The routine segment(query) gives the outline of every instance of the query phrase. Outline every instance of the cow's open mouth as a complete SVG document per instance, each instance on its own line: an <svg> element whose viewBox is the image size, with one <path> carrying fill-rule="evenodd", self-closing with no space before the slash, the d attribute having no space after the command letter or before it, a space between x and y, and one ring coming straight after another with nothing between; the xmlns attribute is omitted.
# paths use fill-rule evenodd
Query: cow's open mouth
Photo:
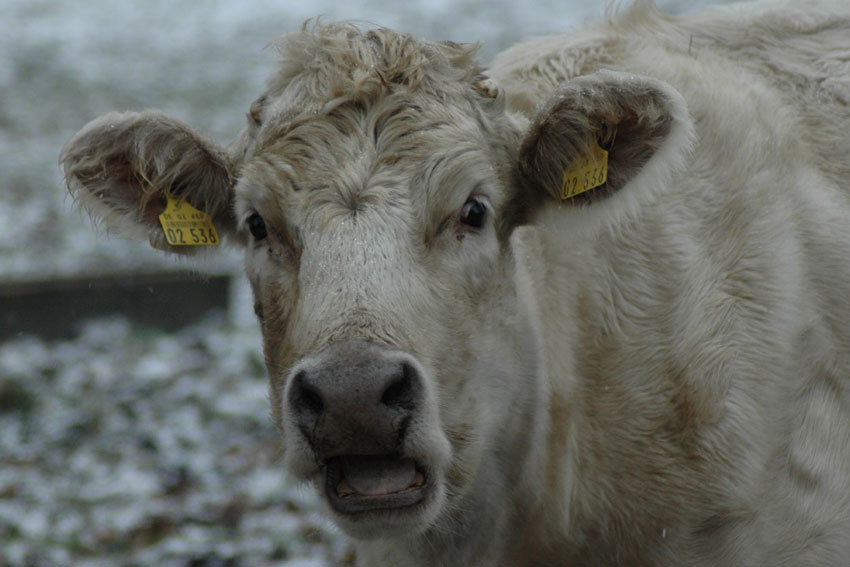
<svg viewBox="0 0 850 567"><path fill-rule="evenodd" d="M327 463L326 491L331 505L339 512L347 514L402 508L412 506L418 503L424 498L428 484L426 473L413 459L390 455L367 456L347 455L330 459Z"/></svg>

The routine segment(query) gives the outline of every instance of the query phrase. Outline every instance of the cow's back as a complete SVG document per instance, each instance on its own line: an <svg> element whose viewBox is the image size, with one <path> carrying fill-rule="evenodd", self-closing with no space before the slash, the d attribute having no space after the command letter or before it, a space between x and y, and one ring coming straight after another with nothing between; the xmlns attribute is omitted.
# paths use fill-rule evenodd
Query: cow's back
<svg viewBox="0 0 850 567"><path fill-rule="evenodd" d="M506 92L509 106L530 119L562 82L605 69L661 79L682 94L693 122L694 144L673 181L639 209L598 234L580 234L583 207L559 206L539 216L531 248L541 257L536 274L554 391L585 416L573 420L573 449L582 464L602 472L559 501L572 509L566 524L579 525L614 499L622 507L597 527L624 533L620 539L649 564L673 560L691 564L762 564L766 557L781 565L842 565L850 555L850 450L850 202L850 11L836 3L782 3L713 9L698 17L671 18L641 4L624 15L580 34L540 38L499 56L490 73ZM561 550L581 561L600 557L592 531L572 536L588 545L587 551ZM629 469L630 481L622 481L622 469L640 461L647 467ZM561 344L568 333L576 349L565 355ZM599 422L623 426L600 435ZM637 412L626 419L618 413L625 406Z"/></svg>
<svg viewBox="0 0 850 567"><path fill-rule="evenodd" d="M739 199L781 201L803 253L808 297L820 297L818 311L831 320L831 329L844 352L850 351L850 179L850 6L840 0L779 0L715 7L696 16L672 17L659 12L647 2L638 2L626 13L578 33L537 38L500 54L489 73L506 92L509 108L531 119L562 82L606 69L658 78L670 84L683 95L695 125L696 140L688 166L674 187L660 197L674 203L681 198L688 213L700 217L729 215ZM789 176L759 190L752 188L771 177ZM667 207L669 203L655 202L652 207ZM704 195L710 183L712 196Z"/></svg>

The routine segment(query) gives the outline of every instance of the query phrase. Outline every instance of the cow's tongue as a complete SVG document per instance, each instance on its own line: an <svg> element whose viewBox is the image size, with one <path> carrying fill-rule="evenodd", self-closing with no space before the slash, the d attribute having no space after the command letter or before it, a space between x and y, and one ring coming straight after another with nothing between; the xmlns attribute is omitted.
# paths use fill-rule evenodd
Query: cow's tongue
<svg viewBox="0 0 850 567"><path fill-rule="evenodd" d="M404 490L414 483L417 475L414 460L389 456L347 456L341 458L341 468L344 479L343 483L347 482L351 489L358 494L369 496L379 496L399 492Z"/></svg>

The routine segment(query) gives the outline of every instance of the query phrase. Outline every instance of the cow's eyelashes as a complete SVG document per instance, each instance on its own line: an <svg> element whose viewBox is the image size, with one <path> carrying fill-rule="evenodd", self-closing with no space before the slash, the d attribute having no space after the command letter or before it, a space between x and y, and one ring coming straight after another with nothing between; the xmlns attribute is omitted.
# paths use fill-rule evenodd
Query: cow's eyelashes
<svg viewBox="0 0 850 567"><path fill-rule="evenodd" d="M480 228L484 226L487 216L487 206L479 200L473 197L470 197L462 207L460 219L462 224L474 228Z"/></svg>
<svg viewBox="0 0 850 567"><path fill-rule="evenodd" d="M267 237L268 233L264 220L258 213L253 213L247 220L247 224L248 228L255 240L260 241Z"/></svg>

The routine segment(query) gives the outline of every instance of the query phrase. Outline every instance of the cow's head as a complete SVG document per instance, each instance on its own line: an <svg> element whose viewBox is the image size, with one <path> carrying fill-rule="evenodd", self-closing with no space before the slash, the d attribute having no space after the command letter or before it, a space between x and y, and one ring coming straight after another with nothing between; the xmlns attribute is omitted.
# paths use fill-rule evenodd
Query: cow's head
<svg viewBox="0 0 850 567"><path fill-rule="evenodd" d="M475 46L422 42L385 30L363 33L349 25L328 25L286 36L279 44L283 59L265 94L250 107L247 127L230 147L223 150L178 121L156 112L109 114L90 123L65 146L62 155L69 189L81 204L110 227L146 238L156 247L184 253L166 242L158 219L168 194L210 214L221 236L245 249L247 269L263 334L274 418L282 433L289 471L316 484L342 528L359 537L415 532L463 508L462 500L484 482L499 486L518 480L512 455L521 453L533 428L534 408L547 390L538 363L535 317L518 297L518 271L510 233L547 205L561 203L576 220L598 208L629 211L637 200L650 198L665 171L652 156L663 151L681 109L677 95L658 81L603 73L566 83L532 122L506 110L505 98L475 64ZM610 150L608 183L571 201L558 200L564 170L598 143Z"/></svg>

